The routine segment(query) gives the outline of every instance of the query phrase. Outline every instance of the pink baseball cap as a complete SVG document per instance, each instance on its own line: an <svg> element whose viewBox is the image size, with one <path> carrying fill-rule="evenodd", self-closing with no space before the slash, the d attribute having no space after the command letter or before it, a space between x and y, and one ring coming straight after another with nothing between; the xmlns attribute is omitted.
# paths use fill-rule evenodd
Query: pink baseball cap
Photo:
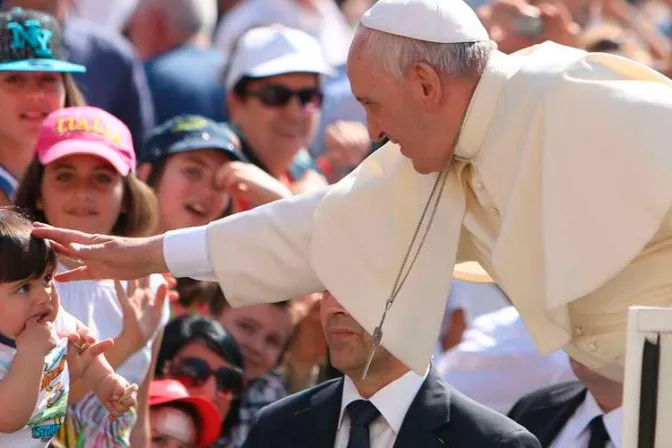
<svg viewBox="0 0 672 448"><path fill-rule="evenodd" d="M39 133L36 145L36 154L41 164L46 165L64 157L77 154L95 155L108 161L122 176L126 176L130 173L135 173L136 163L136 156L130 132L124 123L109 113L101 109L93 107L72 107L60 109L50 114L43 123Z"/></svg>

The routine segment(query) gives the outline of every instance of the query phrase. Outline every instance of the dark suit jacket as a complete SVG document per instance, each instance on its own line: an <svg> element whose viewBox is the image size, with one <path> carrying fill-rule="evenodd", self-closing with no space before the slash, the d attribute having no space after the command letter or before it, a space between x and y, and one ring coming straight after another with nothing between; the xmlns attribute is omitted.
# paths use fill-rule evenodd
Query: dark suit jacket
<svg viewBox="0 0 672 448"><path fill-rule="evenodd" d="M526 428L537 437L543 448L549 447L586 397L587 390L583 384L577 381L550 386L531 393L520 399L512 408L508 416Z"/></svg>
<svg viewBox="0 0 672 448"><path fill-rule="evenodd" d="M439 376L433 368L409 408L398 434L394 448L431 448L435 447L458 448L485 448L496 447L539 448L539 443L528 431L499 413L482 406L453 390ZM243 448L333 448L335 441L342 397L343 379L334 379L276 402L260 411Z"/></svg>

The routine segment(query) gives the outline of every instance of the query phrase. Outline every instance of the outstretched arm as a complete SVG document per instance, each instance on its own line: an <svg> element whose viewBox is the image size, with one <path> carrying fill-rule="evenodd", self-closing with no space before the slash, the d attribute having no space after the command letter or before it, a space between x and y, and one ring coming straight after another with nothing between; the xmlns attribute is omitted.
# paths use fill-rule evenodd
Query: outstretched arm
<svg viewBox="0 0 672 448"><path fill-rule="evenodd" d="M58 281L108 278L126 280L169 271L176 277L189 277L205 280L218 280L228 300L237 305L278 301L305 295L321 290L322 286L311 266L310 255L314 212L327 190L323 189L312 193L288 198L216 221L207 226L170 232L166 234L148 238L124 238L101 235L94 235L37 224L32 233L37 237L49 239L61 255L81 261L82 267L56 276Z"/></svg>

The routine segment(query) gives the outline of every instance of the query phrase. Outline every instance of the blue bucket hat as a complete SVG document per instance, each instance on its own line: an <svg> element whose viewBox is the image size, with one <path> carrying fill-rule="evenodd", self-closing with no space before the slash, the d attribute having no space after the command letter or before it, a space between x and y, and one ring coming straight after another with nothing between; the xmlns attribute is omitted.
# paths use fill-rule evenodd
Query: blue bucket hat
<svg viewBox="0 0 672 448"><path fill-rule="evenodd" d="M68 62L67 53L62 38L60 26L55 18L47 14L35 11L18 8L14 8L9 11L0 13L0 72L47 72L70 73L86 73L86 67Z"/></svg>
<svg viewBox="0 0 672 448"><path fill-rule="evenodd" d="M180 115L166 121L153 130L146 140L144 153L140 158L140 162L149 163L154 163L167 156L188 151L210 149L222 150L232 161L248 161L241 151L241 141L231 128L226 123L218 123L199 115Z"/></svg>

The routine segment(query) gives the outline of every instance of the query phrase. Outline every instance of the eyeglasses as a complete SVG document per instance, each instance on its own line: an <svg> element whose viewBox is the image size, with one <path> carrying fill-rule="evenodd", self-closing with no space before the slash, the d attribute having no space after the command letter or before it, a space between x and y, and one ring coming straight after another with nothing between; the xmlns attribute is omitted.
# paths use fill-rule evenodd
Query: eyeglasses
<svg viewBox="0 0 672 448"><path fill-rule="evenodd" d="M282 85L267 85L255 91L247 91L246 95L252 96L258 98L262 104L268 107L284 107L296 96L302 107L309 105L320 107L323 99L323 94L318 88L308 88L297 90L293 90Z"/></svg>
<svg viewBox="0 0 672 448"><path fill-rule="evenodd" d="M242 393L245 386L245 379L242 371L238 369L225 367L215 370L211 369L205 360L198 358L183 358L178 361L172 363L169 369L169 376L174 379L180 381L186 388L203 386L211 376L215 377L217 388L219 392L229 392L238 398Z"/></svg>

